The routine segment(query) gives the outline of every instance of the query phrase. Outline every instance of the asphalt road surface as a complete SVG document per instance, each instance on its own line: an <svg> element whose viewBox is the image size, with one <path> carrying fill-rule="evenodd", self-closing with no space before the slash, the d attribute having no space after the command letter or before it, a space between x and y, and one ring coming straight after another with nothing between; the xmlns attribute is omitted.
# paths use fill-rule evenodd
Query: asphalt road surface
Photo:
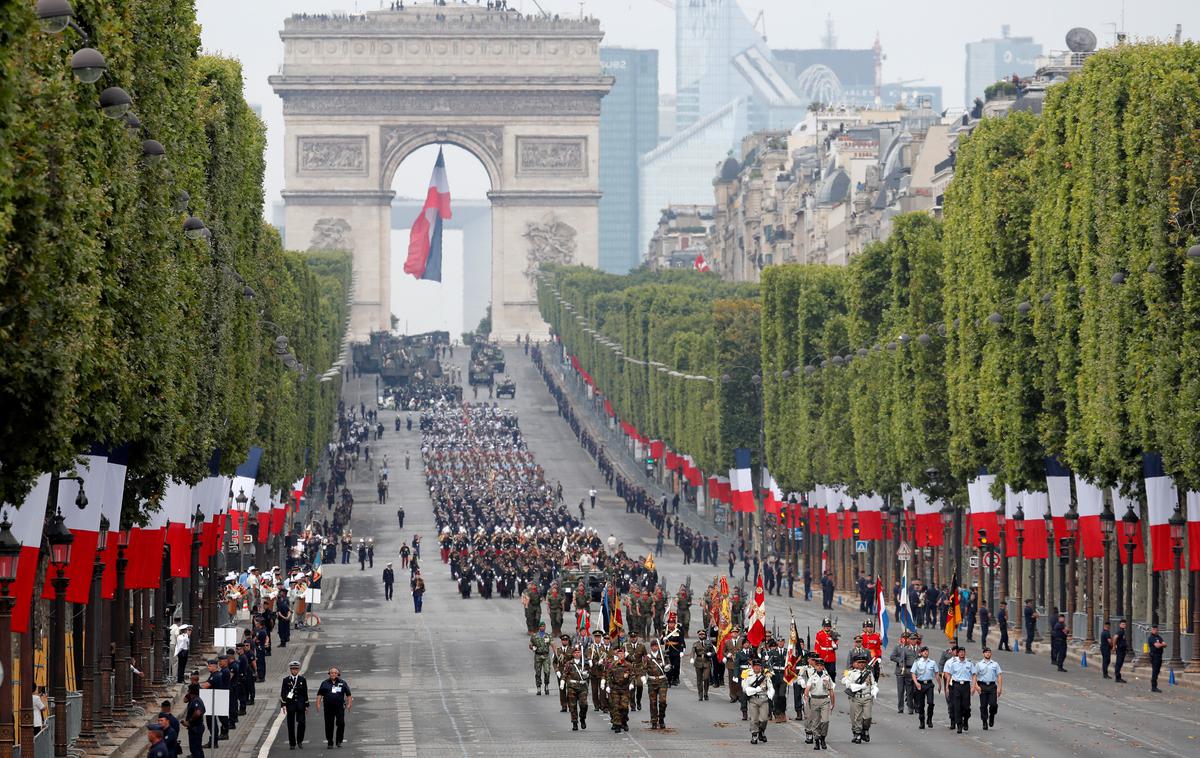
<svg viewBox="0 0 1200 758"><path fill-rule="evenodd" d="M697 702L692 671L684 655L681 686L670 689L665 731L649 731L649 711L631 712L628 734L612 734L602 713L592 713L586 731L572 732L568 715L560 713L557 696L534 696L532 665L519 600L461 598L437 554L434 523L419 467L419 431L394 433L391 412L382 412L387 431L381 441L370 443L373 460L389 454L391 490L388 504L376 504L375 472L355 472L353 535L375 538L375 567L360 572L358 563L327 566L321 631L310 637L302 633L292 655L302 655L312 694L330 665L338 665L356 697L347 721L347 741L340 750L324 747L322 718L311 709L304 755L334 754L345 757L554 755L727 756L732 749L764 755L791 755L807 749L799 722L767 726L768 745L749 746L749 730L735 705L714 687L707 702ZM1005 686L995 730L980 730L976 697L970 733L958 735L947 729L945 701L938 697L934 730L918 731L915 717L896 715L891 663L885 662L869 745L851 745L847 706L840 696L830 729L828 754L1036 756L1195 756L1200 754L1200 703L1195 689L1168 686L1164 670L1161 696L1149 693L1148 667L1129 672L1127 686L1101 679L1098 664L1057 673L1044 655L995 654L1005 670ZM521 429L551 482L562 480L567 503L573 507L593 484L602 492L586 523L623 541L631 556L652 551L655 533L641 516L627 514L561 419L539 376L521 350L508 347L509 373L517 382L517 398L497 402L518 409ZM417 532L423 537L423 572L428 588L422 614L415 613L396 551ZM682 566L680 552L669 543L656 565L673 592L690 572L694 589L704 587L721 567ZM766 615L784 629L789 605L801 630L819 628L820 602L768 597ZM257 755L290 755L285 730L272 718ZM374 377L348 382L346 400L372 402ZM395 561L397 584L394 601L384 602L381 574L387 560ZM839 626L846 640L863 620L853 607L839 608ZM946 640L934 630L925 635L936 660ZM268 686L277 688L283 665L276 656ZM398 529L395 511L401 501L406 509L405 529ZM412 469L404 470L404 451L411 453ZM464 351L458 350L455 363L464 364Z"/></svg>

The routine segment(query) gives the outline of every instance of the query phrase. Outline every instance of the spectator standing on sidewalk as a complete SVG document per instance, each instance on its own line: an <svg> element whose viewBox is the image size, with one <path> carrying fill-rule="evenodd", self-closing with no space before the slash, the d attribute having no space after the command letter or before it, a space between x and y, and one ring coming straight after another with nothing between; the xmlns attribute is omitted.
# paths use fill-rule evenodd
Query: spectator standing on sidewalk
<svg viewBox="0 0 1200 758"><path fill-rule="evenodd" d="M183 678L190 651L190 626L186 625L181 627L178 634L174 653L177 661L177 670L176 683L183 684Z"/></svg>

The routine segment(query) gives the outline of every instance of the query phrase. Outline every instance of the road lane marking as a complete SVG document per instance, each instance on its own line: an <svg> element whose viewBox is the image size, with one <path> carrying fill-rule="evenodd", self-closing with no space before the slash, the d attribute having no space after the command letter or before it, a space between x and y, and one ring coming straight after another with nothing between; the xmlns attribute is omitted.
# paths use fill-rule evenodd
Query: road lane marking
<svg viewBox="0 0 1200 758"><path fill-rule="evenodd" d="M268 732L264 742L261 746L257 754L258 758L267 758L275 740L277 737L286 719L286 711L281 708L276 717ZM306 672L317 645L313 645L308 651L301 662L302 666L301 670Z"/></svg>

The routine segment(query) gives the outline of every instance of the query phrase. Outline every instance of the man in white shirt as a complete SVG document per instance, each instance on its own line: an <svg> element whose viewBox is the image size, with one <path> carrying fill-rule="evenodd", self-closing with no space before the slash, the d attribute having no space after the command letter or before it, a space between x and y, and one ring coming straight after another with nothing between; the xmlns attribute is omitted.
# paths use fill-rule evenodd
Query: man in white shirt
<svg viewBox="0 0 1200 758"><path fill-rule="evenodd" d="M597 491L594 487L590 487L588 494L590 499L590 505L591 509L594 509L596 502L597 495Z"/></svg>
<svg viewBox="0 0 1200 758"><path fill-rule="evenodd" d="M188 625L184 625L179 630L175 646L175 656L177 660L177 683L182 684L184 680L184 675L190 651L190 635L191 627Z"/></svg>
<svg viewBox="0 0 1200 758"><path fill-rule="evenodd" d="M35 687L32 697L33 716L35 731L40 731L45 723L48 713L48 706L46 702L46 695L44 687Z"/></svg>

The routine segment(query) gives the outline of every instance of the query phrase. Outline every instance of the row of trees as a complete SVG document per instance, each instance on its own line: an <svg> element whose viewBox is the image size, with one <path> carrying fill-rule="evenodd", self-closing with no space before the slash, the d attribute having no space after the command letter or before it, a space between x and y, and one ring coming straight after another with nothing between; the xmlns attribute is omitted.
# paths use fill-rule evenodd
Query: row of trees
<svg viewBox="0 0 1200 758"><path fill-rule="evenodd" d="M889 240L869 246L847 267L777 266L764 269L759 293L692 272L636 273L622 278L573 268L548 271L540 292L541 311L627 420L716 472L729 467L733 444L753 446L759 418L757 394L735 366L761 370L767 461L784 489L805 490L816 484L845 484L852 493L898 494L904 482L962 504L967 482L984 469L1015 490L1045 490L1045 457L1054 456L1098 485L1138 489L1143 451L1157 451L1182 490L1200 489L1200 247L1189 253L1200 233L1200 46L1186 44L1123 46L1093 54L1082 71L1049 91L1042 116L1019 113L983 121L959 145L955 177L945 197L944 222L917 214L897 219ZM672 377L669 371L708 376L709 382Z"/></svg>
<svg viewBox="0 0 1200 758"><path fill-rule="evenodd" d="M725 283L714 276L691 271L647 272L618 276L580 267L553 267L543 272L538 289L540 313L605 394L617 416L634 424L643 435L662 440L679 453L692 455L697 465L706 472L728 468L734 446L754 446L758 432L758 408L749 381L759 368L759 305L754 286ZM728 384L711 380L724 375L731 376Z"/></svg>
<svg viewBox="0 0 1200 758"><path fill-rule="evenodd" d="M213 449L221 450L223 467L233 470L253 443L265 447L260 478L286 491L322 443L336 403L336 383L321 384L319 373L335 362L346 316L350 271L346 257L285 254L278 236L262 219L265 128L243 99L241 67L233 60L199 54L199 32L191 0L139 0L129 3L74 0L74 19L107 61L107 73L98 85L77 82L67 61L83 41L74 28L52 35L39 29L32 2L5 3L0 11L0 408L0 501L19 503L37 473L68 468L73 457L93 445L130 446L125 515L140 521L139 502L157 497L169 475L192 483L202 477ZM107 118L96 106L98 88L117 83L131 95L135 118ZM286 335L291 353L311 370L305 378L284 366L271 351L278 335ZM196 239L183 235L183 222L191 214L203 219L209 233ZM143 140L151 136L165 146L166 160L154 162L143 155Z"/></svg>

